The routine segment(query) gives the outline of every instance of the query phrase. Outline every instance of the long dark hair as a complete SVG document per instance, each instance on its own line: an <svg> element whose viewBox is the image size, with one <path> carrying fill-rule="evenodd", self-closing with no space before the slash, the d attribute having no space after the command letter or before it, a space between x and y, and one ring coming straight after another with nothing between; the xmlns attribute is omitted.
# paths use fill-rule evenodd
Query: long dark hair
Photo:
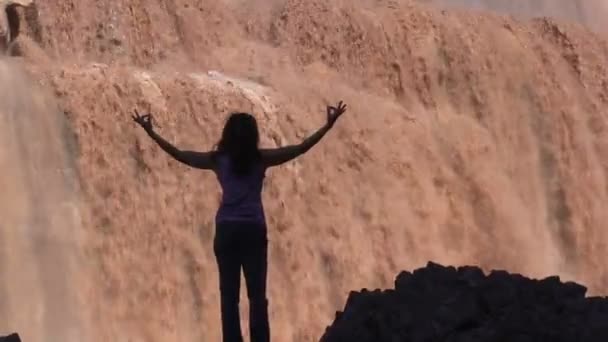
<svg viewBox="0 0 608 342"><path fill-rule="evenodd" d="M236 174L243 175L250 171L253 165L260 160L260 153L258 148L259 140L259 133L256 119L251 114L238 112L230 115L223 129L222 136L218 144L217 153L227 155L230 159L233 170Z"/></svg>

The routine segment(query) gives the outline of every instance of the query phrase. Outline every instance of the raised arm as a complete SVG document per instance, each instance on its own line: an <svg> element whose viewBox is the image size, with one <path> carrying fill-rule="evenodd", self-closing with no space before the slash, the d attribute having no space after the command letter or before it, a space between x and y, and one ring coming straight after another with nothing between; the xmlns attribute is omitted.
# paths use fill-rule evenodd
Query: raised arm
<svg viewBox="0 0 608 342"><path fill-rule="evenodd" d="M331 126L326 124L309 137L299 144L271 149L262 149L260 150L264 164L268 167L276 166L292 160L305 153L318 143L326 133L330 130Z"/></svg>
<svg viewBox="0 0 608 342"><path fill-rule="evenodd" d="M163 138L153 130L150 114L140 116L138 112L136 111L133 117L134 121L141 125L149 136L167 153L175 159L191 167L202 169L213 169L214 165L213 163L212 152L201 152L180 150Z"/></svg>
<svg viewBox="0 0 608 342"><path fill-rule="evenodd" d="M337 120L346 110L346 106L340 101L337 107L327 106L327 123L313 134L299 144L271 149L261 149L262 160L267 167L276 166L292 160L305 153L318 143L333 126Z"/></svg>

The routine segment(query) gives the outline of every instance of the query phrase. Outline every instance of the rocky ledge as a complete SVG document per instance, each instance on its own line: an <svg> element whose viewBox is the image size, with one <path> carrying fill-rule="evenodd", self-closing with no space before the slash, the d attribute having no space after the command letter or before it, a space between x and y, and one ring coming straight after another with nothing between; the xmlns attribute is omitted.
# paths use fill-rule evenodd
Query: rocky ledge
<svg viewBox="0 0 608 342"><path fill-rule="evenodd" d="M467 266L457 268L444 266L430 262L427 266L416 270L412 273L403 271L396 277L394 289L370 291L366 289L350 293L343 311L337 312L333 324L326 329L320 342L405 342L409 341L418 342L486 342L539 342L543 341L560 342L608 342L608 298L596 297L586 297L586 287L572 282L563 282L556 276L537 280L499 270L485 274L480 268Z"/></svg>
<svg viewBox="0 0 608 342"><path fill-rule="evenodd" d="M7 336L0 336L0 342L21 342L20 336L16 333L13 333Z"/></svg>

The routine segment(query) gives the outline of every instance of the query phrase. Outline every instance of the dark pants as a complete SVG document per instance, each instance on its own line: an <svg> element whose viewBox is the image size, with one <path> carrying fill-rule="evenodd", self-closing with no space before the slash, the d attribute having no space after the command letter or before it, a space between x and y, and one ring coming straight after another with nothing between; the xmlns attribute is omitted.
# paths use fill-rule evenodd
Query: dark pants
<svg viewBox="0 0 608 342"><path fill-rule="evenodd" d="M239 312L240 274L242 267L246 284L250 310L249 314L250 342L268 342L270 338L270 333L268 315L268 302L266 296L267 258L267 248L268 244L266 226L261 224L236 222L226 223L217 223L214 244L214 250L218 264L221 299L221 309L223 342L242 342L242 337Z"/></svg>

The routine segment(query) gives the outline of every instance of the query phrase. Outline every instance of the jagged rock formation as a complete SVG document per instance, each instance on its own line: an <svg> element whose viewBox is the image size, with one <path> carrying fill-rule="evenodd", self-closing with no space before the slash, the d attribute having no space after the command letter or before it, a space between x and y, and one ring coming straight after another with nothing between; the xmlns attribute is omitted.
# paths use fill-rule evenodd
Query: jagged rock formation
<svg viewBox="0 0 608 342"><path fill-rule="evenodd" d="M5 336L0 336L0 342L21 342L21 340L19 334L15 333L12 333L12 334Z"/></svg>
<svg viewBox="0 0 608 342"><path fill-rule="evenodd" d="M493 342L503 341L516 342L533 341L578 342L599 342L608 341L608 298L585 297L586 287L573 282L561 282L559 277L554 276L538 280L502 271L492 271L486 275L478 267L446 267L430 262L427 267L418 269L411 273L403 270L396 278L394 289L351 292L343 311L337 313L335 320L322 337L320 342L406 342L415 341L438 342L442 341Z"/></svg>
<svg viewBox="0 0 608 342"><path fill-rule="evenodd" d="M29 7L34 3L33 0L0 0L0 55L4 54L8 50L10 43L15 40L19 32L20 23L19 22L19 17L17 13L17 7Z"/></svg>

